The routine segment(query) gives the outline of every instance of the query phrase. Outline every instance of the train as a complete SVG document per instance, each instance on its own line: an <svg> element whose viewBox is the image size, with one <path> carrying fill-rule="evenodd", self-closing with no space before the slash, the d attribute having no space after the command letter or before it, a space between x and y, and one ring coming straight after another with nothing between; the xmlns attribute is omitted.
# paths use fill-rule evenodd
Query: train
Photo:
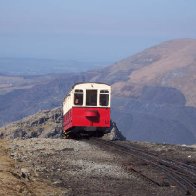
<svg viewBox="0 0 196 196"><path fill-rule="evenodd" d="M110 118L111 96L111 86L104 83L87 82L85 83L76 83L69 92L64 99L63 104L63 136L66 138L72 138L86 136L90 137L91 136L95 136L100 137L109 132L111 117Z"/></svg>

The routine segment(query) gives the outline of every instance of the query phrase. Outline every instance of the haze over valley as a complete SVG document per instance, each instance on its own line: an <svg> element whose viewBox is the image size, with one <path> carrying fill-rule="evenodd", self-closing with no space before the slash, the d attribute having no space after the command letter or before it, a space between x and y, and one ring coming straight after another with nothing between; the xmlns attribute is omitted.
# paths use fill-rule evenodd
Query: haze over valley
<svg viewBox="0 0 196 196"><path fill-rule="evenodd" d="M0 74L13 75L31 75L29 76L35 75L54 74L68 72L82 72L91 69L100 68L110 63L108 62L90 62L86 61L82 62L83 61L65 60L56 60L50 59L30 58L0 58Z"/></svg>

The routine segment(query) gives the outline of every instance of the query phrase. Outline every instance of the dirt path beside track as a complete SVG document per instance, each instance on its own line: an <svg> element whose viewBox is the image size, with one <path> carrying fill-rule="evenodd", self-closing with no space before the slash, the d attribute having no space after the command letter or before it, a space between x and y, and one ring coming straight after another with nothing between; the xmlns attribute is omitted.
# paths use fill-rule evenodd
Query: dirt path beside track
<svg viewBox="0 0 196 196"><path fill-rule="evenodd" d="M36 177L35 173L30 174L28 170L24 167L26 163L19 162L10 157L12 157L12 155L10 149L10 141L8 141L0 140L0 195L3 196L13 196L22 195L26 196L37 195L66 195L64 194L68 192L64 189L63 191L61 188L57 187L51 185L50 182Z"/></svg>

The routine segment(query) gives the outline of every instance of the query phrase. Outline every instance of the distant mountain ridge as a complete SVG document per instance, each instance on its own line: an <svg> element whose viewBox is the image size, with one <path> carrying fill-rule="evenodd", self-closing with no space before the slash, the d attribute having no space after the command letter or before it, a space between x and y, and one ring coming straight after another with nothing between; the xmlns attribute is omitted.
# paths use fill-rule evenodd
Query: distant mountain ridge
<svg viewBox="0 0 196 196"><path fill-rule="evenodd" d="M41 75L54 73L59 74L66 72L77 72L78 74L78 70L82 71L86 71L94 67L100 68L107 64L107 62L87 62L83 61L65 60L44 59L40 58L1 58L0 56L0 73L12 75Z"/></svg>

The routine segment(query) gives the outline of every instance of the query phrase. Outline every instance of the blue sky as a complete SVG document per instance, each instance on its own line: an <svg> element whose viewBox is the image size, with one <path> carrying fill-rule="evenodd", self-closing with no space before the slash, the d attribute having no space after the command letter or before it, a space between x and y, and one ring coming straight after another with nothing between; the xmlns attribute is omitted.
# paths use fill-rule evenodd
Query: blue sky
<svg viewBox="0 0 196 196"><path fill-rule="evenodd" d="M114 62L131 55L137 52L166 40L181 38L196 38L196 0L100 0L35 0L31 1L23 0L0 0L0 57L17 57L21 58L25 57L46 58L70 60L101 62Z"/></svg>

